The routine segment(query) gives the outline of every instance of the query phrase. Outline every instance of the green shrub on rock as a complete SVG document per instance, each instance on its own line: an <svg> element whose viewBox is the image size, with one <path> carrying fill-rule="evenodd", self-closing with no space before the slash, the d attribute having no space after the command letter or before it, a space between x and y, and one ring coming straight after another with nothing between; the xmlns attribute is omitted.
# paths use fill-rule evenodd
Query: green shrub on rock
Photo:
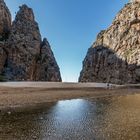
<svg viewBox="0 0 140 140"><path fill-rule="evenodd" d="M6 81L5 77L3 76L5 75L0 75L0 82L2 82Z"/></svg>

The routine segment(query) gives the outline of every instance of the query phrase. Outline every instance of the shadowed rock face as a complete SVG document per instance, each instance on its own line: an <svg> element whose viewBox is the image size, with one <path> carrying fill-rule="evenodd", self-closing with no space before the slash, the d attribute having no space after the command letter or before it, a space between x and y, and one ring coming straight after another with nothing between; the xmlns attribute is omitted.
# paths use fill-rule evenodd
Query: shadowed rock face
<svg viewBox="0 0 140 140"><path fill-rule="evenodd" d="M1 76L3 69L4 71L5 60L6 62L7 55L4 49L2 48L4 47L3 44L0 44L0 74Z"/></svg>
<svg viewBox="0 0 140 140"><path fill-rule="evenodd" d="M40 54L37 56L36 60L36 64L34 69L33 76L34 77L36 81L45 81L60 82L62 81L60 71L56 61L54 55L52 51L49 43L46 38L44 38L41 44Z"/></svg>
<svg viewBox="0 0 140 140"><path fill-rule="evenodd" d="M81 82L109 82L118 84L133 83L140 83L140 3L138 2L134 2L126 5L125 6L117 15L112 24L107 30L101 31L97 37L97 39L90 49L89 49L85 59L83 63L83 68L80 75L79 80Z"/></svg>
<svg viewBox="0 0 140 140"><path fill-rule="evenodd" d="M4 2L4 0L0 0L0 41L2 41L8 38L8 35L11 29L11 15L9 10Z"/></svg>
<svg viewBox="0 0 140 140"><path fill-rule="evenodd" d="M50 53L51 49L48 51L43 52L44 54L42 54L42 43L41 37L38 25L35 19L32 9L27 6L28 5L23 5L18 12L15 19L12 24L12 26L8 34L8 38L0 44L1 48L3 49L0 54L0 58L2 58L0 62L0 70L2 74L4 74L7 80L18 81L32 81L36 80L51 81L61 81L61 79L60 72L54 57L53 54L50 57ZM40 61L42 56L42 55L46 55L49 56L49 59L46 58L47 63L43 63ZM53 69L53 71L44 71L42 70L47 68L46 67L49 69ZM53 66L49 65L49 63L53 63L54 65ZM1 2L5 5L4 1L0 1ZM55 74L59 72L59 75Z"/></svg>
<svg viewBox="0 0 140 140"><path fill-rule="evenodd" d="M6 60L7 55L5 49L6 45L5 47L5 42L8 38L11 28L11 15L9 11L9 10L4 2L4 0L0 0L0 73L1 75L4 69L4 65Z"/></svg>
<svg viewBox="0 0 140 140"><path fill-rule="evenodd" d="M40 61L39 59L40 64L41 64L39 68L40 68L40 71L39 80L44 81L46 81L47 78L49 81L55 81L60 82L61 80L61 78L59 68L56 62L54 55L52 51L49 43L46 38L45 38L42 43L41 46L41 52Z"/></svg>
<svg viewBox="0 0 140 140"><path fill-rule="evenodd" d="M40 51L41 37L38 25L35 21L34 19L34 15L32 9L29 8L25 5L23 5L20 9L16 16L16 17L12 25L12 27L10 35L8 41L7 52L8 50L7 66L5 70L7 78L10 80L34 80L33 74L34 68L34 66L36 62L36 56L39 55Z"/></svg>

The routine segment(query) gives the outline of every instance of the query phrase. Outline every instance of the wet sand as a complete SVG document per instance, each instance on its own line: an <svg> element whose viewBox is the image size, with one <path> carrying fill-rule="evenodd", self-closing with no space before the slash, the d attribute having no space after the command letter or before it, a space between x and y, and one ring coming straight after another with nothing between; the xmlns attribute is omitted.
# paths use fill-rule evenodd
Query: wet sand
<svg viewBox="0 0 140 140"><path fill-rule="evenodd" d="M19 112L0 113L0 140L94 140L140 140L140 108L139 110L140 104L140 94L136 94L134 95L118 96L98 98L99 99L77 99L71 100L59 101L55 103L46 103L46 105L41 108L31 110L27 111Z"/></svg>
<svg viewBox="0 0 140 140"><path fill-rule="evenodd" d="M95 98L109 96L119 95L134 94L138 94L140 93L140 89L138 87L133 88L114 85L110 85L111 90L107 88L107 84L89 83L85 84L83 83L79 84L73 83L56 83L36 82L14 82L12 83L0 83L0 110L4 110L8 109L8 110L20 108L35 107L39 106L40 104L44 104L50 102L55 102L59 100L75 99L90 98Z"/></svg>

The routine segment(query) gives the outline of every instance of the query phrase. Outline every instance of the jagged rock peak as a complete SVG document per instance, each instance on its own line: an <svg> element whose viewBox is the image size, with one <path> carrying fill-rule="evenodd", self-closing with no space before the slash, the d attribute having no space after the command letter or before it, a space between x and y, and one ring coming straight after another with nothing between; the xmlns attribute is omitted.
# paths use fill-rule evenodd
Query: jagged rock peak
<svg viewBox="0 0 140 140"><path fill-rule="evenodd" d="M82 82L107 82L119 84L132 83L140 83L140 4L138 1L134 1L136 2L126 4L122 10L118 13L110 27L107 30L101 31L97 37L96 41L94 42L92 46L88 51L84 61L83 62L83 68L80 75L79 81Z"/></svg>
<svg viewBox="0 0 140 140"><path fill-rule="evenodd" d="M4 75L5 78L9 81L50 81L59 82L61 81L61 77L60 73L59 68L56 61L50 46L50 45L46 38L42 41L40 32L38 24L35 20L33 10L26 5L22 5L17 13L16 17L12 24L12 26L8 35L8 38L2 42L0 42L0 75ZM9 25L5 19L9 16L3 17L7 14L4 13L5 11L3 7L5 7L0 5L0 13L1 17L0 23L2 23L0 27L4 27L4 29L9 29L7 25ZM5 30L2 30L2 33L6 33ZM2 3L2 5L5 5L5 3ZM0 2L5 2L3 1L0 0Z"/></svg>
<svg viewBox="0 0 140 140"><path fill-rule="evenodd" d="M48 38L44 38L42 42L41 47L45 46L49 46L50 48L50 45L47 39Z"/></svg>
<svg viewBox="0 0 140 140"><path fill-rule="evenodd" d="M4 1L5 0L0 0L0 39L1 41L7 39L8 37L9 31L10 33L11 25L11 14L9 10Z"/></svg>
<svg viewBox="0 0 140 140"><path fill-rule="evenodd" d="M8 53L7 61L7 65L5 69L5 74L7 79L10 80L34 80L35 71L37 59L40 54L40 51L41 37L38 25L34 19L34 14L31 8L29 8L25 5L23 5L17 13L15 20L13 22L12 27L8 41L7 51Z"/></svg>
<svg viewBox="0 0 140 140"><path fill-rule="evenodd" d="M35 19L34 14L32 8L30 8L25 4L24 4L18 8L20 9L18 12L16 16L16 21L18 19L19 21L19 19L23 20L27 20L34 21Z"/></svg>
<svg viewBox="0 0 140 140"><path fill-rule="evenodd" d="M38 24L35 20L33 10L26 5L24 5L26 4L22 5L17 13L16 17L13 23L12 28L10 39L9 39L13 45L12 41L22 40L21 44L22 42L22 45L24 41L25 43L25 45L32 46L31 48L36 48L36 49L39 53L40 46L39 48L41 41L41 36Z"/></svg>
<svg viewBox="0 0 140 140"><path fill-rule="evenodd" d="M26 5L22 5L17 13L16 17L12 24L11 23L11 16L10 12L5 3L4 0L0 0L0 76L9 81L51 81L60 82L61 78L60 71L52 51L49 43L46 38L42 41L40 32L38 24L35 20L33 10Z"/></svg>
<svg viewBox="0 0 140 140"><path fill-rule="evenodd" d="M60 82L62 81L59 67L57 63L53 53L51 49L50 45L46 38L44 38L41 44L41 58L40 62L41 66L40 64L39 80L43 81L47 81Z"/></svg>

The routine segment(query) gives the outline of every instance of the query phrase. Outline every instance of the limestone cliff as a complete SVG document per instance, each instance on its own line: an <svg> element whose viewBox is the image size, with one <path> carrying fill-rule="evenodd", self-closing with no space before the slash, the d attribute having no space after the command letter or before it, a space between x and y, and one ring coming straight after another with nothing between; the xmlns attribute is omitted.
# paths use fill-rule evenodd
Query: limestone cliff
<svg viewBox="0 0 140 140"><path fill-rule="evenodd" d="M5 41L8 39L11 28L11 15L9 10L3 0L0 0L0 73L1 75L4 69L4 67L7 55L5 49L5 43L6 45Z"/></svg>
<svg viewBox="0 0 140 140"><path fill-rule="evenodd" d="M8 34L9 34L11 27L11 15L9 10L3 0L0 0L0 41L2 41L8 38Z"/></svg>
<svg viewBox="0 0 140 140"><path fill-rule="evenodd" d="M86 56L84 61L83 62L83 68L80 75L79 80L81 82L107 82L119 84L132 83L140 83L140 2L134 1L133 3L129 3L125 5L125 6L117 15L112 24L107 30L101 31L97 37L97 39L89 49Z"/></svg>
<svg viewBox="0 0 140 140"><path fill-rule="evenodd" d="M37 73L40 74L36 77L38 77L38 80L45 81L46 81L46 78L48 81L52 81L56 82L54 81L58 82L61 81L61 78L58 65L57 64L53 53L51 49L51 47L49 43L45 37L43 41L41 44L41 51L40 49L41 53L39 54L41 54L39 59L38 62L39 67L37 67L39 72Z"/></svg>
<svg viewBox="0 0 140 140"><path fill-rule="evenodd" d="M3 23L2 28L4 30L0 30L0 33L6 35L0 44L0 50L1 48L0 57L1 58L0 65L0 70L1 74L3 74L7 80L16 81L61 81L61 77L60 73L59 68L54 58L53 53L52 53L51 57L50 54L51 48L49 48L49 51L45 51L42 55L42 42L38 24L36 23L34 15L33 10L26 5L22 5L17 13L16 17L11 26L10 22L11 24L11 18L10 13L3 0L0 0L0 4L5 6L7 8L4 8L7 13L6 20L5 19L5 15L0 21L0 23ZM46 63L41 63L41 59L43 55L49 56L45 58ZM53 71L45 70L47 69L53 69ZM55 65L50 65L50 63L52 63ZM0 14L2 13L4 12L0 12ZM44 71L42 70L45 69Z"/></svg>

